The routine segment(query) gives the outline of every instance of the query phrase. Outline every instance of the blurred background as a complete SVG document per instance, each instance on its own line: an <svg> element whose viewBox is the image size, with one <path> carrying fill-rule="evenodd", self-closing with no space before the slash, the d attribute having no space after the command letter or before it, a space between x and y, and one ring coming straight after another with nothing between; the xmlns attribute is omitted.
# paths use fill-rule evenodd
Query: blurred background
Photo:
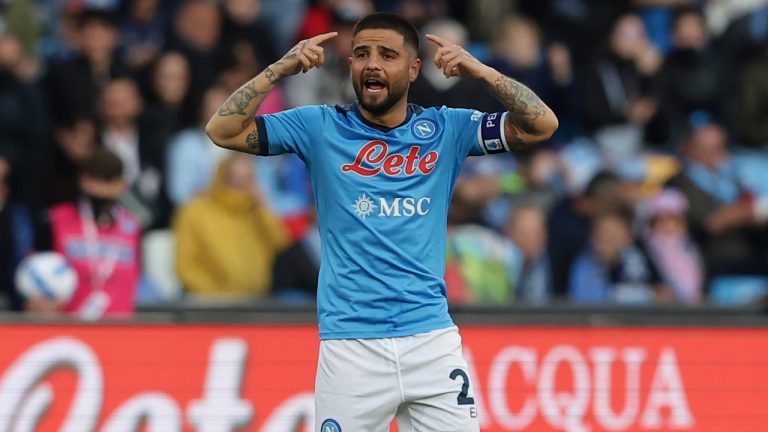
<svg viewBox="0 0 768 432"><path fill-rule="evenodd" d="M448 298L454 306L565 305L697 308L703 306L762 306L768 285L768 5L763 0L323 0L8 0L0 2L0 303L4 309L51 315L76 309L70 305L20 296L14 277L20 262L28 255L54 249L69 259L81 278L73 299L84 284L98 284L114 297L104 316L167 308L314 304L319 261L319 240L306 168L295 155L264 158L236 155L212 145L202 128L228 95L303 38L333 30L341 34L327 44L324 67L280 82L259 110L268 113L308 104L346 104L354 99L347 66L352 26L359 18L375 10L396 12L412 21L422 33L437 33L466 47L475 57L531 87L557 114L561 123L555 137L527 152L466 160L450 209L446 275ZM476 81L445 77L427 60L409 95L414 104L502 111L503 107ZM99 246L95 252L106 265L77 264L87 247L67 243L67 230L80 230L83 202L108 226L118 224L114 248ZM422 43L422 58L431 59L433 45Z"/></svg>
<svg viewBox="0 0 768 432"><path fill-rule="evenodd" d="M461 333L482 431L629 430L763 431L768 423L768 313L768 0L0 0L0 338L0 431L224 431L307 432L314 430L313 384L318 342L314 304L321 251L306 168L295 155L259 158L219 149L203 134L206 121L232 92L302 39L334 29L341 35L325 44L325 66L281 81L259 108L263 114L308 104L346 104L354 99L347 66L353 24L375 10L396 12L414 22L421 33L436 33L466 47L477 58L531 87L558 115L561 126L553 138L529 151L467 160L456 187L448 219L447 295ZM504 110L477 81L445 77L430 63L432 44L424 42L422 72L409 93L413 104Z"/></svg>

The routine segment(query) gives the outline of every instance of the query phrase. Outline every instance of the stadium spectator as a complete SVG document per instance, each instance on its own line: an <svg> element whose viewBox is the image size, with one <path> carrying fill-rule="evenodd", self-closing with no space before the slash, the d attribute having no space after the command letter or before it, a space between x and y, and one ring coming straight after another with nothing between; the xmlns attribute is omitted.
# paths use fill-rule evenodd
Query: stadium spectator
<svg viewBox="0 0 768 432"><path fill-rule="evenodd" d="M689 232L686 217L686 213L689 206L686 197L678 190L671 188L665 188L647 201L643 207L647 225L643 231L643 242L651 258L661 274L661 278L670 289L674 301L680 304L693 305L701 303L703 298L704 272L703 263L698 249Z"/></svg>
<svg viewBox="0 0 768 432"><path fill-rule="evenodd" d="M470 158L464 165L454 193L454 199L465 204L465 210L474 213L467 219L488 226L502 232L510 214L522 203L533 203L548 211L558 199L561 192L558 188L557 183L562 174L562 166L554 152L538 148L531 151L520 151L513 155L499 155L493 158Z"/></svg>
<svg viewBox="0 0 768 432"><path fill-rule="evenodd" d="M768 5L762 0L740 0L725 2L709 2L706 19L714 33L719 36L720 48L728 65L738 72L744 64L760 50L763 43L768 41L768 27L765 23L768 18ZM718 7L724 9L740 9L737 14L709 13ZM724 20L732 18L732 20L720 25L712 25L715 20ZM721 33L719 28L725 24L725 30ZM744 5L751 2L751 5Z"/></svg>
<svg viewBox="0 0 768 432"><path fill-rule="evenodd" d="M546 9L544 14L539 14L542 18L542 26L549 39L559 41L566 44L573 55L574 70L584 70L604 47L605 42L609 39L611 31L619 17L631 11L631 4L627 1L581 0L570 0L572 1L543 2L539 7ZM535 5L538 2L520 2L531 8L526 4L531 3ZM497 27L489 27L490 30Z"/></svg>
<svg viewBox="0 0 768 432"><path fill-rule="evenodd" d="M511 276L514 281L514 301L526 304L544 305L553 299L552 273L548 254L546 249L547 243L547 234L546 215L541 209L533 205L521 205L510 215L504 230L506 237L511 240L518 252L518 261L514 268L516 272Z"/></svg>
<svg viewBox="0 0 768 432"><path fill-rule="evenodd" d="M78 55L78 16L80 12L80 6L74 3L49 1L37 3L37 11L41 19L41 33L39 41L39 56L50 62L59 62L69 60Z"/></svg>
<svg viewBox="0 0 768 432"><path fill-rule="evenodd" d="M167 153L165 171L167 178L167 194L173 206L177 207L187 203L193 197L206 189L212 180L216 165L227 155L226 151L212 144L203 129L204 123L221 105L231 91L220 86L213 86L206 91L203 99L198 126L187 128L172 137ZM256 171L255 183L262 193L265 203L287 223L293 238L301 238L307 222L305 213L311 205L309 197L308 175L301 161L293 155L283 155L267 161L258 159L253 160ZM279 110L281 105L275 98L279 98L279 91L274 91L265 101L260 108L259 113L275 112L270 110Z"/></svg>
<svg viewBox="0 0 768 432"><path fill-rule="evenodd" d="M667 183L671 186L676 187L684 193L690 205L688 220L694 237L701 250L709 277L726 274L762 274L766 273L765 256L766 246L762 232L761 223L752 194L742 186L727 149L727 132L717 124L709 124L693 130L683 145L683 170Z"/></svg>
<svg viewBox="0 0 768 432"><path fill-rule="evenodd" d="M710 38L701 12L695 9L682 9L676 16L673 23L673 47L667 56L659 73L656 92L660 103L660 113L666 128L669 132L669 142L676 143L683 139L692 115L697 112L704 112L718 121L725 121L725 115L723 106L728 104L728 100L738 98L725 98L724 87L731 84L725 82L721 74L720 58L710 43Z"/></svg>
<svg viewBox="0 0 768 432"><path fill-rule="evenodd" d="M136 73L141 72L153 62L161 53L165 45L165 21L160 6L160 0L128 0L125 6L126 13L118 24L120 37L118 52L123 62Z"/></svg>
<svg viewBox="0 0 768 432"><path fill-rule="evenodd" d="M239 83L256 74L262 67L263 62L262 55L249 40L242 38L222 46L219 59L220 63L218 70L218 75L217 82L223 85L227 88L236 89Z"/></svg>
<svg viewBox="0 0 768 432"><path fill-rule="evenodd" d="M268 64L277 59L274 50L274 44L264 22L261 18L262 8L262 0L223 0L221 4L222 16L222 24L221 43L224 48L244 43L258 56L257 61L258 65Z"/></svg>
<svg viewBox="0 0 768 432"><path fill-rule="evenodd" d="M218 76L221 51L220 35L221 29L221 19L220 12L216 5L205 0L186 0L180 6L176 13L173 25L173 33L169 41L168 48L181 52L187 59L190 66L191 76L190 96L193 107L198 104L205 90L216 81Z"/></svg>
<svg viewBox="0 0 768 432"><path fill-rule="evenodd" d="M141 116L142 125L145 130L150 132L148 136L142 137L142 144L150 148L161 148L167 146L173 134L193 124L192 109L199 109L190 104L190 86L191 74L188 63L185 57L176 51L167 51L160 55L150 68L149 82L145 92L146 103Z"/></svg>
<svg viewBox="0 0 768 432"><path fill-rule="evenodd" d="M101 10L84 10L77 18L78 27L77 40L78 53L70 59L51 63L44 81L49 107L54 120L62 120L71 115L96 117L97 109L97 102L101 87L115 78L127 76L130 71L115 54L119 36L112 16Z"/></svg>
<svg viewBox="0 0 768 432"><path fill-rule="evenodd" d="M594 175L584 190L562 198L556 203L548 215L548 242L547 249L550 253L554 278L554 291L557 296L564 296L567 292L570 268L575 257L588 244L589 238L590 219L609 202L618 199L618 177L614 174L607 172L601 172Z"/></svg>
<svg viewBox="0 0 768 432"><path fill-rule="evenodd" d="M571 301L577 304L650 304L657 299L662 300L668 297L668 289L663 283L657 269L642 246L635 241L632 234L632 214L627 208L619 208L600 212L592 220L589 246L576 257L570 273L569 294Z"/></svg>
<svg viewBox="0 0 768 432"><path fill-rule="evenodd" d="M521 16L509 16L504 19L493 40L493 58L488 63L506 75L518 77L525 82L550 105L559 117L572 118L574 114L572 109L573 101L573 71L571 66L570 53L565 45L558 43L545 47L543 35L539 26L529 18ZM576 125L571 124L564 129L561 121L560 134L568 129L569 137ZM495 100L493 111L497 111L502 108ZM556 133L554 140L563 141Z"/></svg>
<svg viewBox="0 0 768 432"><path fill-rule="evenodd" d="M107 317L128 317L134 312L136 291L141 271L140 250L140 240L141 230L138 219L116 202L126 188L123 173L123 164L117 156L108 150L99 148L80 166L78 181L81 193L77 200L53 206L38 229L39 237L37 246L38 250L52 250L64 255L77 272L79 283L72 298L66 305L43 298L27 299L26 308L34 312L56 313L61 312L83 319L92 320Z"/></svg>
<svg viewBox="0 0 768 432"><path fill-rule="evenodd" d="M446 79L442 71L436 68L424 68L410 88L409 101L425 107L442 106L470 108L485 112L491 112L497 105L495 101L487 92L481 83L474 80L457 77ZM440 34L455 43L464 46L468 41L467 29L460 23L449 19L439 19L428 22L422 30L422 58L429 59L434 57L437 47L430 43L426 43L425 34Z"/></svg>
<svg viewBox="0 0 768 432"><path fill-rule="evenodd" d="M34 169L41 145L47 132L47 113L42 103L42 98L37 86L26 75L23 64L25 60L19 40L14 36L0 34L0 153L4 154L10 164L16 168L21 180L14 187L18 198L26 202L34 201L34 191L30 182L33 178L27 174Z"/></svg>
<svg viewBox="0 0 768 432"><path fill-rule="evenodd" d="M672 46L672 36L670 30L677 9L684 7L695 6L698 0L631 0L634 6L638 15L643 19L648 34L648 38L659 51L666 54Z"/></svg>
<svg viewBox="0 0 768 432"><path fill-rule="evenodd" d="M260 0L261 6L260 20L270 34L270 39L274 42L273 49L275 53L279 53L287 51L298 40L297 35L303 20L312 4L318 2L303 0Z"/></svg>
<svg viewBox="0 0 768 432"><path fill-rule="evenodd" d="M591 66L585 78L585 125L588 132L594 133L594 138L600 148L612 163L620 162L613 155L633 155L639 150L644 141L643 136L645 127L656 113L657 101L652 94L652 81L661 63L661 56L650 43L647 38L642 20L635 14L626 14L619 18L614 25L608 43L608 50L598 57Z"/></svg>
<svg viewBox="0 0 768 432"><path fill-rule="evenodd" d="M40 156L44 159L37 177L46 180L35 182L39 190L39 199L32 208L47 208L59 203L75 201L79 195L78 176L81 165L92 156L96 148L100 146L94 120L87 117L80 117L54 124L52 142L49 150Z"/></svg>
<svg viewBox="0 0 768 432"><path fill-rule="evenodd" d="M560 199L548 214L548 242L547 249L551 257L555 294L559 296L566 295L570 271L574 259L589 243L591 220L598 214L619 205L633 209L636 203L635 185L622 179L612 172L602 171L594 175L583 190L575 192Z"/></svg>
<svg viewBox="0 0 768 432"><path fill-rule="evenodd" d="M208 300L232 300L263 297L269 294L272 283L272 269L275 258L289 243L287 234L280 220L266 207L261 194L254 184L253 157L237 154L229 157L220 163L210 188L207 193L194 199L180 209L173 225L177 240L176 261L179 275L188 292L197 298Z"/></svg>
<svg viewBox="0 0 768 432"><path fill-rule="evenodd" d="M228 153L212 143L204 131L204 126L207 121L223 103L229 95L229 91L219 86L215 86L208 89L203 98L197 125L183 130L173 136L169 145L167 154L165 172L167 176L167 192L172 204L176 207L182 206L197 195L203 192L210 185L215 169Z"/></svg>
<svg viewBox="0 0 768 432"><path fill-rule="evenodd" d="M164 189L164 178L166 143L159 139L152 138L152 135L162 131L150 129L140 122L140 117L143 107L143 102L135 81L125 78L111 81L103 87L99 102L101 124L100 137L104 146L120 157L124 167L124 177L128 189L120 202L139 217L145 229L167 226L170 209Z"/></svg>
<svg viewBox="0 0 768 432"><path fill-rule="evenodd" d="M519 1L499 0L486 0L477 2L467 2L466 9L466 16L465 20L470 32L470 40L493 41L496 29L500 28L505 17L509 16L515 12L520 3Z"/></svg>
<svg viewBox="0 0 768 432"><path fill-rule="evenodd" d="M22 258L32 252L34 244L34 232L32 219L25 206L11 199L10 194L11 165L8 159L0 153L0 309L21 310L23 302L21 298L13 288L15 271Z"/></svg>
<svg viewBox="0 0 768 432"><path fill-rule="evenodd" d="M167 127L177 130L191 122L189 96L191 81L191 73L190 66L186 58L180 53L176 51L166 51L160 55L153 65L150 78L149 88L147 92L147 105L144 113L148 116L159 118L158 123L166 123L172 125Z"/></svg>

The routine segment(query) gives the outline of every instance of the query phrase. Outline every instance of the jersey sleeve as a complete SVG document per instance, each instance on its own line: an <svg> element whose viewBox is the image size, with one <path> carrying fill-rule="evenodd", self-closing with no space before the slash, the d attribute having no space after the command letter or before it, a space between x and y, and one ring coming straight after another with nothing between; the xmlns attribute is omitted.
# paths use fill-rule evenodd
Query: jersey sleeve
<svg viewBox="0 0 768 432"><path fill-rule="evenodd" d="M303 159L311 152L312 144L312 138L320 135L323 127L324 117L324 111L322 106L304 106L272 114L256 116L255 119L261 145L261 155L266 156L277 155L287 153L294 153Z"/></svg>
<svg viewBox="0 0 768 432"><path fill-rule="evenodd" d="M452 126L461 151L467 156L480 156L511 151L504 133L504 119L508 112L486 113L475 110L446 108L446 123Z"/></svg>

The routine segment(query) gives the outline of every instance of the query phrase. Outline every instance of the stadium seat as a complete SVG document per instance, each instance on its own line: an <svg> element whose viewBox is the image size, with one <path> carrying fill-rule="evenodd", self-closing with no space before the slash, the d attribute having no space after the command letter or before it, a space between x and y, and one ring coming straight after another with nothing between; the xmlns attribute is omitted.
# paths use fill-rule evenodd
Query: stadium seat
<svg viewBox="0 0 768 432"><path fill-rule="evenodd" d="M714 304L722 306L744 306L755 303L768 294L768 278L757 276L720 276L713 279L710 285L710 298Z"/></svg>
<svg viewBox="0 0 768 432"><path fill-rule="evenodd" d="M145 234L142 241L142 268L146 280L145 287L151 287L152 293L140 292L139 303L143 303L142 299L152 303L164 303L173 302L181 298L183 290L175 268L175 238L172 230L154 230Z"/></svg>

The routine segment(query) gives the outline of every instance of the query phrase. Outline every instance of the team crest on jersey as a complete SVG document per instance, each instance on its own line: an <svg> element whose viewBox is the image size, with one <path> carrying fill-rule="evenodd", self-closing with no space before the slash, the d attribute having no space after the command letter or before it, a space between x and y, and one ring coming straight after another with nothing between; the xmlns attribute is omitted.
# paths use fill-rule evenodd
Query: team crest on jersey
<svg viewBox="0 0 768 432"><path fill-rule="evenodd" d="M325 420L324 420L320 428L321 432L342 432L341 426L339 424L336 420L329 418Z"/></svg>
<svg viewBox="0 0 768 432"><path fill-rule="evenodd" d="M427 119L422 119L413 123L411 129L413 134L417 137L423 139L427 139L433 136L437 131L437 126L435 122L431 120Z"/></svg>

